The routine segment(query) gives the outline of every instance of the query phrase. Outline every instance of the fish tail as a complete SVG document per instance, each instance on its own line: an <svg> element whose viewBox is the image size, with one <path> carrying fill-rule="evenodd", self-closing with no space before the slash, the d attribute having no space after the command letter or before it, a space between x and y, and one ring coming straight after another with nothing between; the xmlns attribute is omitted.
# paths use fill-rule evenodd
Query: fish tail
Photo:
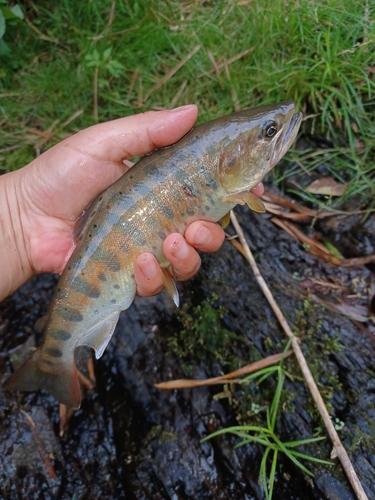
<svg viewBox="0 0 375 500"><path fill-rule="evenodd" d="M41 349L37 349L32 355L3 385L4 390L32 391L40 389L46 390L50 393L61 403L68 407L78 409L81 402L81 393L77 368L73 357L71 363L54 367L48 366L49 371L42 368L45 363L43 363L43 353Z"/></svg>

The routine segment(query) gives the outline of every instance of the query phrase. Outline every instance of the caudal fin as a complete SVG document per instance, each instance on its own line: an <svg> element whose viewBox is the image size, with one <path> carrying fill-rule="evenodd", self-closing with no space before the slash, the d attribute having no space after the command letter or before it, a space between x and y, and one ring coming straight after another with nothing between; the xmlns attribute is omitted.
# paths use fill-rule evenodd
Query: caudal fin
<svg viewBox="0 0 375 500"><path fill-rule="evenodd" d="M61 403L71 408L79 409L81 401L81 394L77 370L74 359L70 365L64 370L47 371L42 369L43 363L41 350L37 349L27 361L3 384L3 389L6 390L32 391L42 389L50 393ZM53 366L49 367L49 369L53 370Z"/></svg>

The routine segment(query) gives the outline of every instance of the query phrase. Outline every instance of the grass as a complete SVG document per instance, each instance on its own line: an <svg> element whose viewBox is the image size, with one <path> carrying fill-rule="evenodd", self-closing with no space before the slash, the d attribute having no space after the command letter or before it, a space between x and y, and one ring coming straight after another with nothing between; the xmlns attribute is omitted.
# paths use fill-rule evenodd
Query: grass
<svg viewBox="0 0 375 500"><path fill-rule="evenodd" d="M144 111L195 102L199 105L201 121L258 104L293 99L307 116L304 126L305 133L321 134L331 142L329 150L311 158L311 151L296 152L292 155L308 170L313 170L323 163L334 177L349 184L345 199L355 195L367 203L375 197L374 147L375 131L374 111L375 93L373 52L375 39L374 8L370 1L346 0L317 1L297 0L188 1L162 0L150 3L145 0L108 2L104 0L91 2L61 1L52 8L50 2L41 0L37 3L21 2L25 20L7 28L4 39L11 51L0 59L0 167L4 172L19 167L29 160L29 145L41 151L67 135L96 122ZM302 171L295 162L276 170L275 182L281 183L284 177ZM194 54L170 77L164 77L195 49ZM51 134L41 135L51 127ZM15 151L23 147L25 154ZM303 186L296 190L303 194Z"/></svg>
<svg viewBox="0 0 375 500"><path fill-rule="evenodd" d="M265 407L266 417L264 425L242 425L221 429L204 438L203 441L228 433L232 434L242 439L235 447L239 447L250 443L262 445L265 449L260 465L259 477L264 489L265 498L268 500L272 499L277 469L277 462L279 454L283 453L300 469L309 476L313 476L312 472L304 466L300 459L305 460L326 465L333 465L333 463L297 451L296 447L303 446L326 439L323 437L316 437L302 440L287 442L283 442L277 435L276 430L276 426L285 376L290 376L283 367L283 359L278 365L269 367L258 371L244 378L241 383L248 383L255 380L260 384L269 377L273 375L277 375L277 382L276 387L272 401L269 407ZM290 346L290 341L287 345L286 351Z"/></svg>

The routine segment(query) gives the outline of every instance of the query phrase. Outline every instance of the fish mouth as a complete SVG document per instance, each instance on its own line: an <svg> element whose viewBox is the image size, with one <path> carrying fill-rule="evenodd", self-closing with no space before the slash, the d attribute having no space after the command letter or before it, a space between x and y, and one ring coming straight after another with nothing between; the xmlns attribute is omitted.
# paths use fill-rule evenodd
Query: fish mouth
<svg viewBox="0 0 375 500"><path fill-rule="evenodd" d="M287 124L279 138L277 147L275 148L273 160L271 164L272 169L285 154L291 146L295 139L299 130L302 121L303 115L301 112L293 113L294 109L290 111L292 116L287 120Z"/></svg>

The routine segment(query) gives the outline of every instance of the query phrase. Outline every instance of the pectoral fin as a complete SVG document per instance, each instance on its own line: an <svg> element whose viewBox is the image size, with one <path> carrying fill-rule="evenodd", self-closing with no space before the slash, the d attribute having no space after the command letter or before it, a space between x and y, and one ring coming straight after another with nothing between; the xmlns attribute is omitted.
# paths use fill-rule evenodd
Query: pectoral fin
<svg viewBox="0 0 375 500"><path fill-rule="evenodd" d="M229 225L230 221L230 212L228 212L221 220L221 224L224 229Z"/></svg>
<svg viewBox="0 0 375 500"><path fill-rule="evenodd" d="M172 298L176 306L179 307L179 296L177 288L175 281L170 272L169 268L161 268L162 273L162 277L164 285L167 291Z"/></svg>
<svg viewBox="0 0 375 500"><path fill-rule="evenodd" d="M223 201L230 202L238 204L243 205L247 204L250 209L256 212L263 213L266 211L265 207L262 201L252 193L249 191L245 191L226 195L222 198Z"/></svg>
<svg viewBox="0 0 375 500"><path fill-rule="evenodd" d="M110 340L113 334L116 325L118 321L120 312L115 312L110 316L87 332L79 341L77 345L85 345L91 347L95 350L95 356L98 360L102 355Z"/></svg>

